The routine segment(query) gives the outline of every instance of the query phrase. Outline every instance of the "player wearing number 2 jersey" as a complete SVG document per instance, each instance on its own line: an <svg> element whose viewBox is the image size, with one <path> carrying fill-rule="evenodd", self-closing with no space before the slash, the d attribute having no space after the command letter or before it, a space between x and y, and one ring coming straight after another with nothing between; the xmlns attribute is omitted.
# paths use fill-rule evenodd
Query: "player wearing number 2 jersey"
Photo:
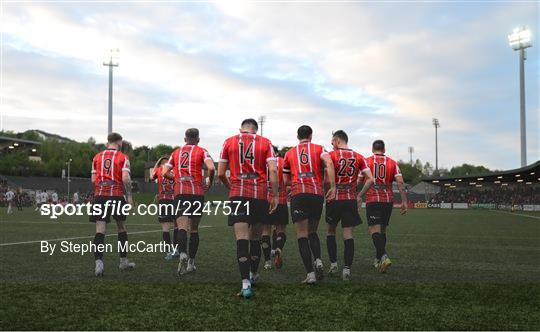
<svg viewBox="0 0 540 332"><path fill-rule="evenodd" d="M163 167L163 173L165 177L175 180L175 193L176 193L174 205L177 210L176 223L178 231L176 243L179 253L179 262L177 270L177 275L182 275L196 270L195 263L195 257L199 244L198 226L202 215L202 211L204 203L204 193L209 189L213 182L215 171L214 162L206 150L198 146L199 140L199 130L196 128L191 128L186 130L184 139L186 144L176 149L172 154L168 161ZM188 226L190 226L189 258L187 252L187 234ZM208 173L207 186L203 183L204 166ZM174 174L168 172L174 168Z"/></svg>
<svg viewBox="0 0 540 332"><path fill-rule="evenodd" d="M128 261L127 254L125 250L128 239L127 232L124 223L126 219L126 215L123 210L127 200L130 205L133 206L133 202L131 190L130 166L128 157L120 151L123 142L122 136L117 133L109 133L107 140L107 149L98 153L93 159L91 179L95 188L95 192L93 201L94 211L97 206L102 211L100 215L90 215L90 221L96 223L96 232L94 240L97 249L95 253L95 272L96 276L102 276L104 269L102 248L103 248L107 223L109 223L112 216L117 222L118 241L120 246L120 263L119 268L122 270L135 267L134 263Z"/></svg>
<svg viewBox="0 0 540 332"><path fill-rule="evenodd" d="M326 172L326 176L329 186L326 196L327 200L332 200L335 196L334 167L331 158L321 145L311 143L313 130L309 126L305 125L298 128L297 135L299 144L288 151L285 156L283 169L285 184L291 184L291 214L296 230L300 255L307 273L305 283L312 284L323 277L323 266L321 258L320 241L317 234L317 230L324 203L323 178L323 167ZM312 254L315 261L312 261Z"/></svg>
<svg viewBox="0 0 540 332"><path fill-rule="evenodd" d="M228 218L229 226L233 226L236 238L237 256L240 273L242 280L242 288L239 295L249 299L252 295L251 284L258 279L258 269L261 253L260 239L263 220L267 218L268 213L273 213L278 203L278 183L276 162L271 141L261 136L257 135L258 125L254 119L246 119L241 123L240 133L227 139L223 145L218 168L218 175L220 179L229 190L230 203L233 207L233 211ZM273 198L269 205L267 198L268 187L267 176L270 176ZM230 172L230 178L226 176L227 166Z"/></svg>
<svg viewBox="0 0 540 332"><path fill-rule="evenodd" d="M368 223L368 228L372 238L376 251L376 257L373 265L382 273L386 273L391 264L391 262L386 252L386 231L391 215L393 207L393 195L392 184L396 180L401 197L401 215L405 214L407 210L407 199L403 179L398 164L392 159L385 155L385 143L381 140L375 140L372 147L373 156L369 157L366 161L373 174L374 184L366 193L366 212Z"/></svg>
<svg viewBox="0 0 540 332"><path fill-rule="evenodd" d="M360 181L359 175L362 174L366 177L366 182L362 191L364 192L372 185L373 181L370 169L368 168L362 155L348 148L348 136L343 130L339 130L333 133L331 142L334 150L329 153L335 166L336 199L326 203L326 221L328 225L327 238L327 247L330 260L330 267L329 274L334 275L338 273L337 256L336 231L337 225L340 221L343 229L344 256L344 265L342 273L343 280L349 280L351 276L351 270L354 254L354 245L353 228L361 223L361 219L358 211L357 198L357 186Z"/></svg>

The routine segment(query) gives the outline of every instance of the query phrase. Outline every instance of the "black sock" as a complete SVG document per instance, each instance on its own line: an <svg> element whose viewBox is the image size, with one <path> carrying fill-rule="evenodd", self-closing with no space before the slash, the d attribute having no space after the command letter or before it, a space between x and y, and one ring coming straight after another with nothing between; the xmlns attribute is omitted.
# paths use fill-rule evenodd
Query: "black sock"
<svg viewBox="0 0 540 332"><path fill-rule="evenodd" d="M300 255L306 271L308 273L313 272L313 268L308 238L304 237L298 239L298 244Z"/></svg>
<svg viewBox="0 0 540 332"><path fill-rule="evenodd" d="M173 244L177 244L178 242L178 229L176 228L174 228L173 233Z"/></svg>
<svg viewBox="0 0 540 332"><path fill-rule="evenodd" d="M199 242L199 233L197 232L193 232L195 233L190 233L189 248L189 258L194 259L198 250Z"/></svg>
<svg viewBox="0 0 540 332"><path fill-rule="evenodd" d="M271 260L270 259L271 249L270 240L270 236L268 235L263 235L261 239L262 252L263 252L264 257L265 261Z"/></svg>
<svg viewBox="0 0 540 332"><path fill-rule="evenodd" d="M250 241L250 262L251 260L250 268L251 272L256 273L258 270L259 265L261 257L261 244L259 240L254 240Z"/></svg>
<svg viewBox="0 0 540 332"><path fill-rule="evenodd" d="M164 242L166 243L164 244L171 244L171 240L170 233L169 231L163 231L162 235L163 241Z"/></svg>
<svg viewBox="0 0 540 332"><path fill-rule="evenodd" d="M275 228L274 227L272 234L272 249L274 250L278 247L277 238L277 233Z"/></svg>
<svg viewBox="0 0 540 332"><path fill-rule="evenodd" d="M243 239L235 241L237 242L237 256L240 274L242 279L249 279L250 264L249 257L249 241L244 239Z"/></svg>
<svg viewBox="0 0 540 332"><path fill-rule="evenodd" d="M337 246L336 239L335 235L327 235L327 239L326 240L327 244L327 248L330 262L332 263L336 263L337 261Z"/></svg>
<svg viewBox="0 0 540 332"><path fill-rule="evenodd" d="M374 245L376 249L376 255L377 259L379 259L385 254L384 247L383 237L381 233L377 232L372 234L372 238Z"/></svg>
<svg viewBox="0 0 540 332"><path fill-rule="evenodd" d="M181 253L186 253L187 249L187 231L183 229L179 229L178 232L177 239L178 251Z"/></svg>
<svg viewBox="0 0 540 332"><path fill-rule="evenodd" d="M348 268L351 268L353 262L354 254L354 239L350 239L344 240L344 266Z"/></svg>
<svg viewBox="0 0 540 332"><path fill-rule="evenodd" d="M96 252L94 253L96 261L97 259L102 260L103 258L103 252L102 247L100 250L99 247L104 244L105 234L101 233L96 233L95 235L94 242L93 242L96 247Z"/></svg>
<svg viewBox="0 0 540 332"><path fill-rule="evenodd" d="M386 253L386 248L385 250L387 240L386 233L384 232L380 233L382 234L382 242L383 252Z"/></svg>
<svg viewBox="0 0 540 332"><path fill-rule="evenodd" d="M128 241L128 236L126 231L118 233L118 241L121 247L119 254L121 258L123 258L127 257L126 245Z"/></svg>
<svg viewBox="0 0 540 332"><path fill-rule="evenodd" d="M281 233L278 233L276 238L277 246L280 250L283 250L286 240L286 234L283 232L279 232Z"/></svg>
<svg viewBox="0 0 540 332"><path fill-rule="evenodd" d="M314 232L309 234L309 245L314 259L320 259L321 257L320 241L317 233Z"/></svg>

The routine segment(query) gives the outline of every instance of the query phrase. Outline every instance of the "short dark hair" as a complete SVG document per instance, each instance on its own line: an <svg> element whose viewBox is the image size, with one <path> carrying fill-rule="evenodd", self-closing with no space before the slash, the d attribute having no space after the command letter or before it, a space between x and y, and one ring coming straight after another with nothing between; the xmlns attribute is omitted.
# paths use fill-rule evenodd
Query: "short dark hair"
<svg viewBox="0 0 540 332"><path fill-rule="evenodd" d="M279 150L277 146L273 145L274 154L277 155L279 154Z"/></svg>
<svg viewBox="0 0 540 332"><path fill-rule="evenodd" d="M298 139L306 139L310 137L312 135L313 131L311 127L307 125L303 125L298 128L297 133Z"/></svg>
<svg viewBox="0 0 540 332"><path fill-rule="evenodd" d="M372 149L376 151L381 151L385 150L385 144L383 140L375 140L372 145Z"/></svg>
<svg viewBox="0 0 540 332"><path fill-rule="evenodd" d="M114 143L123 140L122 136L119 134L115 132L111 132L113 133L108 134L107 139L108 143Z"/></svg>
<svg viewBox="0 0 540 332"><path fill-rule="evenodd" d="M337 131L333 133L333 137L336 137L342 140L346 143L348 143L348 136L345 131L341 130L337 130Z"/></svg>
<svg viewBox="0 0 540 332"><path fill-rule="evenodd" d="M185 131L185 136L186 140L190 143L192 143L196 142L199 138L199 130L196 128L190 128Z"/></svg>
<svg viewBox="0 0 540 332"><path fill-rule="evenodd" d="M241 127L248 125L252 127L256 130L258 130L258 124L256 120L252 118L248 118L248 119L243 120L241 124Z"/></svg>

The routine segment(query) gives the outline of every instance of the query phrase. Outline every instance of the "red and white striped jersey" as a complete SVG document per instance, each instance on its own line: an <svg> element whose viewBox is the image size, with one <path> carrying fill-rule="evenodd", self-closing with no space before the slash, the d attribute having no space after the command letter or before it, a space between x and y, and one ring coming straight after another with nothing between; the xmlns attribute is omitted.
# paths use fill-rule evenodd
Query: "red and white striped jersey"
<svg viewBox="0 0 540 332"><path fill-rule="evenodd" d="M303 193L308 193L318 195L323 195L323 172L322 157L328 153L322 146L309 142L302 142L289 150L286 154L284 160L284 168L283 172L291 175L291 192L292 196Z"/></svg>
<svg viewBox="0 0 540 332"><path fill-rule="evenodd" d="M162 171L162 167L158 166L158 167L154 169L154 173L153 178L158 183L158 189L159 199L165 199L170 200L174 199L175 195L175 180L164 177ZM172 169L173 174L175 173L175 169Z"/></svg>
<svg viewBox="0 0 540 332"><path fill-rule="evenodd" d="M181 147L177 148L170 157L166 165L174 169L175 179L175 194L204 195L204 186L203 182L204 166L204 162L209 159L212 159L207 150L197 145L192 145L188 144Z"/></svg>
<svg viewBox="0 0 540 332"><path fill-rule="evenodd" d="M366 163L372 172L374 180L374 185L366 192L366 203L375 202L393 202L393 194L392 185L396 177L401 175L401 173L397 162L383 154L376 154L366 159Z"/></svg>
<svg viewBox="0 0 540 332"><path fill-rule="evenodd" d="M126 171L130 172L130 164L127 155L115 149L107 149L96 154L93 159L92 166L92 172L95 176L94 186L95 188L94 196L124 196L124 188L122 178L122 172Z"/></svg>
<svg viewBox="0 0 540 332"><path fill-rule="evenodd" d="M356 200L358 178L362 171L369 169L362 155L350 149L342 149L344 148L334 150L329 153L334 165L335 173L336 195L336 200Z"/></svg>
<svg viewBox="0 0 540 332"><path fill-rule="evenodd" d="M278 204L287 204L287 192L286 187L283 176L283 172L284 158L280 157L277 157L278 176L279 182L279 189L278 187L279 197ZM268 177L269 182L268 199L269 203L271 201L273 196L272 191L270 188L270 178Z"/></svg>
<svg viewBox="0 0 540 332"><path fill-rule="evenodd" d="M220 162L227 162L229 165L231 187L229 193L229 197L243 197L261 199L267 199L268 188L267 177L267 162L275 159L273 148L271 142L267 138L254 134L244 132L229 138L224 142L222 151L220 157Z"/></svg>

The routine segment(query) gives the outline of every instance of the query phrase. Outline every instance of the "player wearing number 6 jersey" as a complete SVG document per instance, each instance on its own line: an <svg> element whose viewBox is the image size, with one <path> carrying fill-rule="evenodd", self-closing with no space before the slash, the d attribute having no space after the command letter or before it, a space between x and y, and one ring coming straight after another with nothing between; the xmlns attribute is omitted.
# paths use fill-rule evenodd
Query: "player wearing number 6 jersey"
<svg viewBox="0 0 540 332"><path fill-rule="evenodd" d="M214 163L207 151L198 145L199 141L199 130L195 128L186 129L185 136L185 145L176 149L172 154L168 161L163 167L163 175L167 178L175 180L175 195L174 205L177 210L176 221L178 232L176 243L179 253L179 262L177 270L177 275L182 275L196 270L195 263L195 256L198 249L199 243L198 225L202 216L202 210L204 206L204 193L209 189L213 182L215 171ZM203 182L204 167L206 167L208 174L207 186ZM187 252L187 237L188 225L190 230L189 253L189 258ZM174 168L174 174L168 172Z"/></svg>
<svg viewBox="0 0 540 332"><path fill-rule="evenodd" d="M126 214L123 213L123 208L127 201L133 207L133 202L131 188L130 166L128 157L120 151L123 143L122 136L117 133L109 133L107 140L107 149L96 154L93 159L91 179L95 189L92 205L100 207L102 211L100 215L90 215L90 221L96 223L96 232L94 240L94 244L98 249L103 247L105 236L107 223L109 223L111 217L115 219L117 225L118 241L120 252L120 261L119 268L122 270L133 268L135 264L128 261L127 257L126 246L128 240L127 231L125 227ZM102 276L104 271L103 256L103 251L97 250L95 253L95 272L96 276Z"/></svg>
<svg viewBox="0 0 540 332"><path fill-rule="evenodd" d="M385 143L381 140L377 140L373 142L372 148L373 156L366 159L366 161L373 174L374 184L366 193L366 212L369 232L372 237L373 243L376 249L376 257L374 263L374 267L382 273L386 273L392 263L386 252L385 246L387 241L386 232L392 212L393 206L393 195L392 184L396 180L401 198L401 214L404 215L407 211L407 198L403 179L397 162L385 155Z"/></svg>
<svg viewBox="0 0 540 332"><path fill-rule="evenodd" d="M330 152L330 156L334 164L335 170L336 194L336 199L326 203L326 221L328 225L327 236L327 247L331 265L329 272L330 276L338 272L337 257L336 229L339 222L343 228L344 257L344 264L342 274L343 280L349 280L351 276L351 270L354 254L354 243L353 232L354 228L362 222L358 211L357 198L357 186L360 181L359 175L363 174L367 179L360 195L366 192L373 182L371 171L367 166L362 155L348 148L348 136L343 130L339 130L333 133L331 144L335 150Z"/></svg>
<svg viewBox="0 0 540 332"><path fill-rule="evenodd" d="M306 125L298 127L297 136L299 144L288 151L285 156L283 170L285 184L291 184L291 203L290 207L292 220L295 225L300 255L307 274L304 283L312 284L323 277L323 264L321 258L320 240L317 234L317 230L324 203L323 178L323 166L326 173L329 188L326 194L326 200L333 200L335 196L334 167L331 158L321 145L311 143L312 137L312 128Z"/></svg>
<svg viewBox="0 0 540 332"><path fill-rule="evenodd" d="M228 224L234 228L236 240L238 264L242 281L242 288L239 295L249 299L252 295L251 285L259 278L258 270L261 253L260 239L262 228L262 223L267 217L269 213L273 213L278 204L278 173L272 144L267 138L257 135L258 125L254 119L246 119L241 123L240 133L229 138L224 142L218 168L218 175L220 179L229 190L230 203L241 202L228 217ZM272 198L270 205L267 199L268 187L267 176L271 178ZM226 174L227 166L230 171L230 179Z"/></svg>

